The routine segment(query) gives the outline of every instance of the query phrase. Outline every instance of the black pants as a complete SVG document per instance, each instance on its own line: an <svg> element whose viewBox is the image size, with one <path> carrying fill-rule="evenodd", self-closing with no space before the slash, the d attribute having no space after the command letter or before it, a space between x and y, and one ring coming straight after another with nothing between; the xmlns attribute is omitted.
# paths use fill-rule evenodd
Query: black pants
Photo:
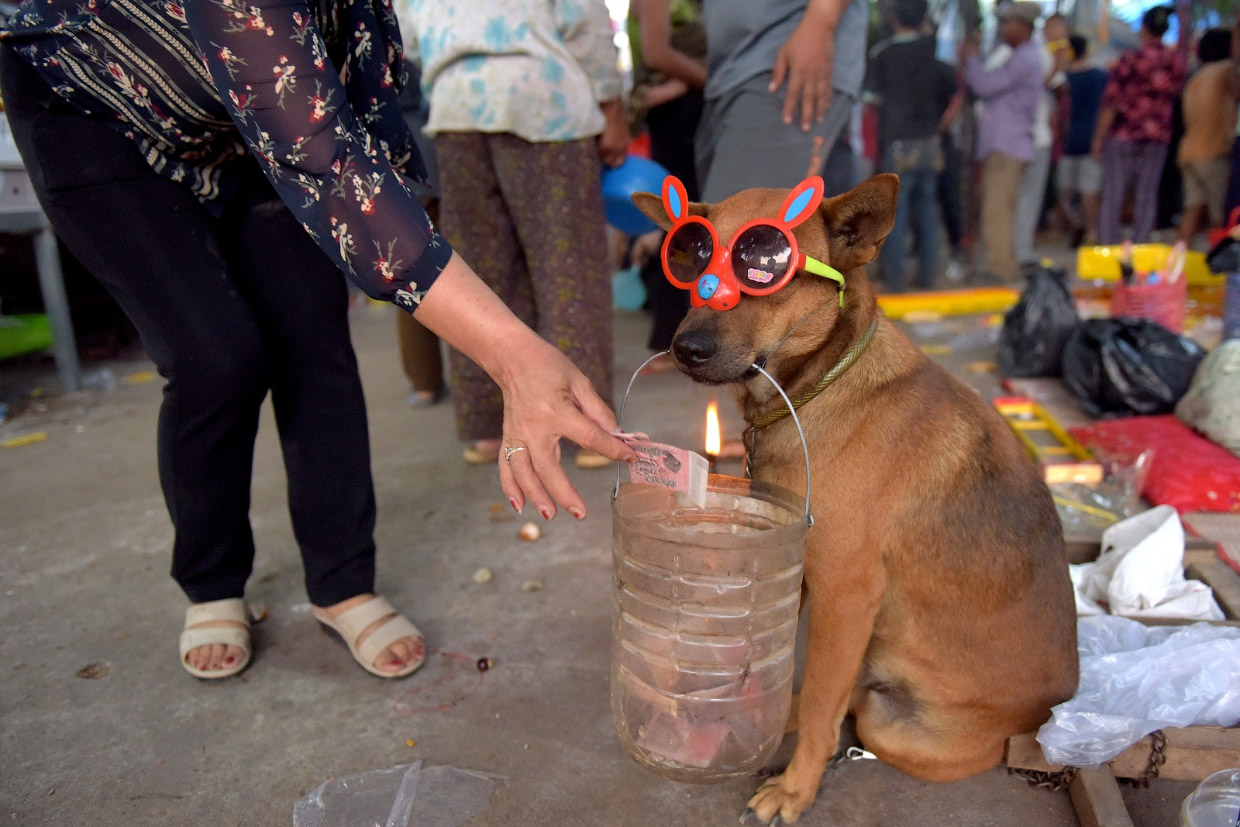
<svg viewBox="0 0 1240 827"><path fill-rule="evenodd" d="M248 517L254 445L260 406L270 389L287 472L292 525L302 552L308 595L315 605L329 605L373 589L375 510L364 399L347 323L347 292L343 275L320 250L270 187L256 161L240 190L216 219L187 188L152 172L134 143L98 118L82 115L64 104L32 68L7 46L0 48L0 83L11 128L42 206L60 238L89 271L103 283L132 320L166 384L158 428L159 473L175 532L172 574L193 603L241 596L252 567L254 546Z"/></svg>

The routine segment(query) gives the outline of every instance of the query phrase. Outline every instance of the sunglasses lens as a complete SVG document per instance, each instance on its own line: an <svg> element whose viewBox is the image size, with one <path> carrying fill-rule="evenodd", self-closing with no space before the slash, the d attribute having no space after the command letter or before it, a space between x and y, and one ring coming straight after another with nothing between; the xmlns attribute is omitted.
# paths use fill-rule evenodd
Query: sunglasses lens
<svg viewBox="0 0 1240 827"><path fill-rule="evenodd" d="M676 280L687 285L692 285L708 267L713 254L713 242L710 232L705 225L695 222L686 224L673 232L667 244L665 262L668 273Z"/></svg>
<svg viewBox="0 0 1240 827"><path fill-rule="evenodd" d="M787 272L791 264L791 245L785 233L777 227L768 225L757 225L743 232L732 248L732 266L734 275L742 285L756 289L764 289L779 281Z"/></svg>

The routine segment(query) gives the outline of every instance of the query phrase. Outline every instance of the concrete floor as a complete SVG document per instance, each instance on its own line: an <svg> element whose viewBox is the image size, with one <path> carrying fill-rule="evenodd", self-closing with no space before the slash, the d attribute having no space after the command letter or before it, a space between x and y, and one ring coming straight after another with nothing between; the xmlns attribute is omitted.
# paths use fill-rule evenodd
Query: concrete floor
<svg viewBox="0 0 1240 827"><path fill-rule="evenodd" d="M0 451L0 625L0 820L43 825L289 825L294 802L326 779L419 760L505 775L474 825L732 825L757 780L702 787L671 783L644 771L624 754L612 730L608 693L611 599L609 494L613 472L569 470L592 511L583 523L558 518L535 544L516 539L520 522L510 518L492 468L464 467L449 404L416 412L406 407L390 307L357 310L353 326L367 392L378 503L379 591L412 615L429 639L429 663L408 681L384 682L358 669L340 644L320 634L309 613L285 502L285 479L269 409L265 414L255 461L252 520L259 551L248 599L267 605L271 616L256 628L256 658L241 678L212 683L194 680L177 663L176 647L186 601L168 575L171 532L156 478L154 440L160 383L122 381L116 390L56 397L50 362L24 378L50 389L43 406L0 428L0 439L42 430L46 441ZM1057 827L1077 824L1067 794L1036 790L999 768L956 784L925 784L874 761L856 761L830 771L803 825L920 825ZM626 426L681 445L701 443L703 409L713 393L674 374L641 378L630 400ZM1137 827L1171 824L1191 785L1157 781L1147 792L1123 788ZM616 319L618 389L645 355L646 316L621 314ZM109 364L121 379L151 370L144 360ZM951 355L956 364L993 357L985 344ZM736 432L739 419L729 400L721 400L726 432ZM492 582L476 586L470 576L481 565L495 572ZM85 680L74 673L99 662L107 675ZM526 594L519 585L529 577L544 580L545 590ZM473 664L483 655L495 661L484 675ZM0 380L0 392L13 394L17 379ZM973 383L994 378L960 372Z"/></svg>

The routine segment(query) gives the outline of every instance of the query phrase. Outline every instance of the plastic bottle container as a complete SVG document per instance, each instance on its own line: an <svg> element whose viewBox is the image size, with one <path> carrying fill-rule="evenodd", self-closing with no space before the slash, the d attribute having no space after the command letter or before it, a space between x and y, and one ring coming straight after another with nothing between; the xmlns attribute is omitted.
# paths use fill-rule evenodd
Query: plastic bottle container
<svg viewBox="0 0 1240 827"><path fill-rule="evenodd" d="M1181 827L1237 827L1240 823L1240 768L1232 768L1215 773L1204 779L1182 804L1180 822Z"/></svg>
<svg viewBox="0 0 1240 827"><path fill-rule="evenodd" d="M651 486L629 484L619 487L613 503L614 620L611 677L612 716L622 744L638 763L669 779L693 782L714 782L749 774L762 767L779 746L790 710L796 633L808 522L803 499L781 489L734 477L710 475L706 508L699 508L682 494Z"/></svg>

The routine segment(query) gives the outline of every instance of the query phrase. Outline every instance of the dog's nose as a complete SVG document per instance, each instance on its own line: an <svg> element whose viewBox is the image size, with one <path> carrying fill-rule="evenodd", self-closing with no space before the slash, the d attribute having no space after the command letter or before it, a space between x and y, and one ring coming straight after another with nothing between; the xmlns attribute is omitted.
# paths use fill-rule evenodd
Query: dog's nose
<svg viewBox="0 0 1240 827"><path fill-rule="evenodd" d="M718 343L714 337L701 333L688 333L677 337L673 345L673 350L676 358L683 366L692 367L702 365L715 355L718 349Z"/></svg>

